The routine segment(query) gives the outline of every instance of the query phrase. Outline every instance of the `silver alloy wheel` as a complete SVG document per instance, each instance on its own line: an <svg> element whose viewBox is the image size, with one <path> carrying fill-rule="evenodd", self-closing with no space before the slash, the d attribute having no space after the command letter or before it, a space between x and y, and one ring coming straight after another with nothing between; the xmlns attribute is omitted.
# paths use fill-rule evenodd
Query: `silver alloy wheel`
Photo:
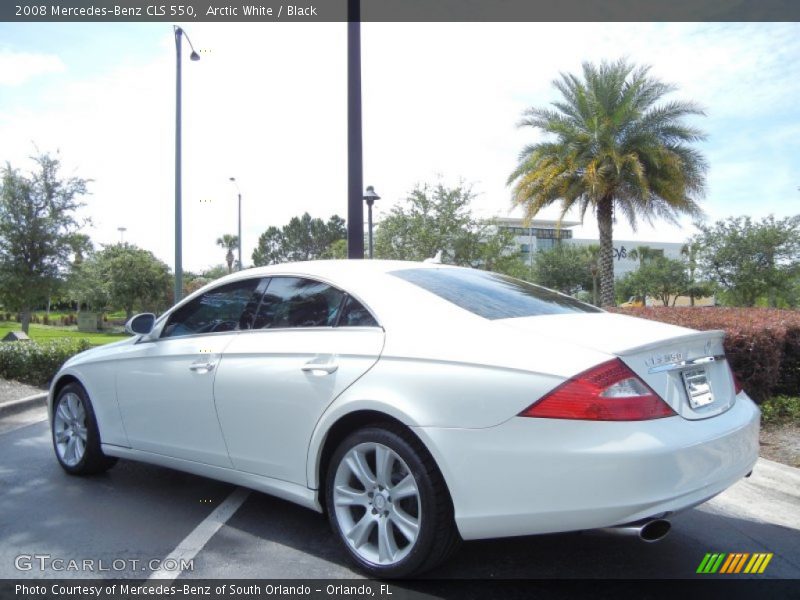
<svg viewBox="0 0 800 600"><path fill-rule="evenodd" d="M420 494L416 481L405 461L392 449L380 443L368 442L356 445L347 452L339 464L335 473L333 495L335 517L345 540L354 552L364 560L377 565L393 565L405 558L412 549L419 535L422 520Z"/></svg>
<svg viewBox="0 0 800 600"><path fill-rule="evenodd" d="M73 467L81 461L86 451L88 436L86 417L86 410L82 400L77 394L70 392L61 397L56 408L53 423L53 432L57 451L60 459L68 466Z"/></svg>

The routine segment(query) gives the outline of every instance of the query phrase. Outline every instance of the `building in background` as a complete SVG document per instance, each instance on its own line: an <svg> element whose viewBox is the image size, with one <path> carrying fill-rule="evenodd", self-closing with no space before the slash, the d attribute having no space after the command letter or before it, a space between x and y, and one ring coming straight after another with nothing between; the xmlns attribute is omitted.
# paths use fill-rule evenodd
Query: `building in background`
<svg viewBox="0 0 800 600"><path fill-rule="evenodd" d="M558 221L533 219L526 225L524 219L511 217L496 217L494 221L499 229L511 232L515 237L515 241L519 248L520 254L525 264L532 264L534 253L539 250L547 250L553 248L559 241L572 239L573 232L570 228L580 224L576 221L562 221L559 225Z"/></svg>
<svg viewBox="0 0 800 600"><path fill-rule="evenodd" d="M516 243L519 248L520 255L525 263L530 265L536 251L550 249L561 241L582 246L599 245L599 240L574 238L571 228L581 223L576 221L562 221L559 226L557 221L532 219L527 226L524 219L511 217L495 217L497 226L514 234ZM641 246L647 246L668 258L680 259L683 242L658 242L619 240L614 240L614 275L618 278L638 268L639 260L630 257L631 251Z"/></svg>

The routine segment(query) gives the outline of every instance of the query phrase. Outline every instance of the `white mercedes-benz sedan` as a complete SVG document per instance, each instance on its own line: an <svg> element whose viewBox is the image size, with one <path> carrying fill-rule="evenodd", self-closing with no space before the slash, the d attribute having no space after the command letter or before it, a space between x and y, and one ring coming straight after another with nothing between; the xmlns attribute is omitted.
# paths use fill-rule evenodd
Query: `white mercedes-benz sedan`
<svg viewBox="0 0 800 600"><path fill-rule="evenodd" d="M649 542L664 536L670 526L665 517L712 498L752 471L758 453L759 409L738 386L723 353L723 332L701 332L602 311L556 292L490 272L426 263L344 260L285 264L236 272L202 288L159 317L138 314L127 325L132 338L81 353L68 361L53 380L48 398L55 455L67 473L82 475L105 471L119 458L144 461L252 488L326 513L347 554L368 574L384 577L408 576L435 566L465 540L604 528L635 533Z"/></svg>

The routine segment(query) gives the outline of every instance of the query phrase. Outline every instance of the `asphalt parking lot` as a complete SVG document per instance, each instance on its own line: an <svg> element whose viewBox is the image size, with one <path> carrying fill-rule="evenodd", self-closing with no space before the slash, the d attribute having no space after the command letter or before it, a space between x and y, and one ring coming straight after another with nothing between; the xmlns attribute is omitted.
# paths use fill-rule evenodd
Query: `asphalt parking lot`
<svg viewBox="0 0 800 600"><path fill-rule="evenodd" d="M192 557L191 569L172 568L167 577L188 578L357 578L361 575L350 568L323 516L275 498L171 470L125 461L101 477L77 478L64 474L53 457L44 408L0 419L0 578L127 577L142 579L152 574L147 566L170 557ZM671 578L720 577L695 573L706 552L766 552L775 554L763 575L736 577L800 578L800 471L768 462L759 465L753 477L706 504L674 517L671 535L659 543L646 544L635 539L588 532L465 543L451 561L428 575L434 579L495 578ZM73 570L53 559L93 561L91 569ZM216 518L227 509L232 515Z"/></svg>

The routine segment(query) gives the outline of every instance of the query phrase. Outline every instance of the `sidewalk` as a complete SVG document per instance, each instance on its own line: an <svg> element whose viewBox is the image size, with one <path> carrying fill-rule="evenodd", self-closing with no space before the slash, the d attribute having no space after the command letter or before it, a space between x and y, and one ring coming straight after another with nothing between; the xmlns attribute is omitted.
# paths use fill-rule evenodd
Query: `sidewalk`
<svg viewBox="0 0 800 600"><path fill-rule="evenodd" d="M39 406L45 406L47 394L47 389L24 384L14 381L0 379L0 417L30 409Z"/></svg>

